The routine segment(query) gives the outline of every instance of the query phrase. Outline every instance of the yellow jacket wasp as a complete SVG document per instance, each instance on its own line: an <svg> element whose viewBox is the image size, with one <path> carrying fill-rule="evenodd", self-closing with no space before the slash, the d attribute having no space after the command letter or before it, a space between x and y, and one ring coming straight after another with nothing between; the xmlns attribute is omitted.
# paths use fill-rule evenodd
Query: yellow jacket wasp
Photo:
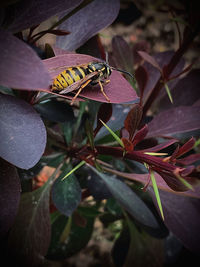
<svg viewBox="0 0 200 267"><path fill-rule="evenodd" d="M73 98L71 104L72 105L82 90L82 89L88 85L94 85L99 84L102 93L108 102L110 102L110 100L106 94L103 87L103 85L111 81L107 79L112 74L112 70L116 70L123 73L130 75L133 79L133 77L129 72L122 70L109 66L107 62L101 62L96 61L85 64L69 67L65 70L60 73L54 80L51 89L53 92L57 92L60 94L66 94L72 91L77 90L78 90L74 97Z"/></svg>

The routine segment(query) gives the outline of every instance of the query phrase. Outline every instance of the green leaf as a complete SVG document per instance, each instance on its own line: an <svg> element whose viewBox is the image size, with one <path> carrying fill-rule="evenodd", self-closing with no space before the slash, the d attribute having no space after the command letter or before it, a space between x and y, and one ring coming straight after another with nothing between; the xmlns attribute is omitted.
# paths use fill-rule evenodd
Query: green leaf
<svg viewBox="0 0 200 267"><path fill-rule="evenodd" d="M194 147L198 147L196 146L200 145L200 138L198 139L197 139L194 145Z"/></svg>
<svg viewBox="0 0 200 267"><path fill-rule="evenodd" d="M72 172L74 172L78 169L85 164L85 161L82 161L78 164L70 171L62 178L62 181L66 179L66 178L72 174L74 173Z"/></svg>
<svg viewBox="0 0 200 267"><path fill-rule="evenodd" d="M130 237L130 241L127 255L124 263L123 266L126 267L132 266L133 261L135 266L146 266L150 267L159 266L163 266L164 256L164 243L162 239L158 239L151 236L142 230L140 232L128 216L126 216L126 219L129 231Z"/></svg>
<svg viewBox="0 0 200 267"><path fill-rule="evenodd" d="M177 176L180 181L190 190L193 190L194 192L194 190L193 186L189 183L183 178L181 176Z"/></svg>
<svg viewBox="0 0 200 267"><path fill-rule="evenodd" d="M94 139L92 126L89 120L87 119L85 124L85 128L86 134L88 138L88 139L91 149L94 149Z"/></svg>
<svg viewBox="0 0 200 267"><path fill-rule="evenodd" d="M74 130L74 135L76 135L80 126L82 117L85 111L85 110L87 103L88 102L80 102L80 108L77 120L76 121L75 127Z"/></svg>
<svg viewBox="0 0 200 267"><path fill-rule="evenodd" d="M83 215L86 220L86 225L87 226L83 227L77 225L72 216L72 218L69 235L67 232L67 235L63 235L67 230L69 226L69 219L65 216L60 214L60 216L56 219L52 225L52 234L51 243L46 257L49 259L54 260L60 260L65 259L80 251L80 250L86 246L90 239L93 231L94 218L95 217L91 216ZM67 237L64 239L60 237L65 237L63 236Z"/></svg>
<svg viewBox="0 0 200 267"><path fill-rule="evenodd" d="M73 135L73 129L72 125L74 125L70 122L66 122L61 124L62 125L62 129L65 139L65 140L68 146L69 145L70 145Z"/></svg>
<svg viewBox="0 0 200 267"><path fill-rule="evenodd" d="M169 88L166 82L164 85L168 96L171 103L173 104L173 99Z"/></svg>
<svg viewBox="0 0 200 267"><path fill-rule="evenodd" d="M8 240L9 255L19 260L18 265L21 266L39 266L43 257L46 255L48 248L50 240L50 220L49 209L50 191L52 182L56 176L59 169L59 167L44 185L38 189L32 192L22 194L18 213L14 224L10 232Z"/></svg>
<svg viewBox="0 0 200 267"><path fill-rule="evenodd" d="M99 211L98 211L97 207L94 206L90 207L80 207L82 206L78 207L78 211L82 216L87 217L94 217L92 218L96 217L102 213Z"/></svg>
<svg viewBox="0 0 200 267"><path fill-rule="evenodd" d="M71 215L68 219L67 224L66 224L62 233L60 237L60 242L63 243L65 242L65 239L66 241L69 235L71 230L72 219Z"/></svg>
<svg viewBox="0 0 200 267"><path fill-rule="evenodd" d="M77 207L79 204L81 200L81 189L79 184L75 176L72 173L68 178L68 179L63 180L63 176L65 176L66 171L68 174L71 165L68 165L67 167L54 183L52 187L52 200L57 209L63 214L67 216L70 216Z"/></svg>
<svg viewBox="0 0 200 267"><path fill-rule="evenodd" d="M105 206L108 211L112 214L116 216L116 215L118 216L122 215L122 211L120 206L117 201L113 198L109 198L106 203L106 206Z"/></svg>
<svg viewBox="0 0 200 267"><path fill-rule="evenodd" d="M164 220L164 215L162 206L160 197L156 181L155 176L153 171L151 171L151 179L153 187L155 194L155 195L158 205L160 212L161 215L163 220Z"/></svg>
<svg viewBox="0 0 200 267"><path fill-rule="evenodd" d="M112 176L109 176L103 173L98 172L96 169L91 166L90 167L94 172L98 174L101 179L106 183L106 185L113 196L116 200L124 209L130 213L137 222L144 226L147 226L156 230L159 226L152 212L151 211L145 204L136 194L133 190L120 180Z"/></svg>
<svg viewBox="0 0 200 267"><path fill-rule="evenodd" d="M114 138L119 144L121 146L124 148L124 145L120 138L104 123L101 119L99 119L101 122L106 128Z"/></svg>

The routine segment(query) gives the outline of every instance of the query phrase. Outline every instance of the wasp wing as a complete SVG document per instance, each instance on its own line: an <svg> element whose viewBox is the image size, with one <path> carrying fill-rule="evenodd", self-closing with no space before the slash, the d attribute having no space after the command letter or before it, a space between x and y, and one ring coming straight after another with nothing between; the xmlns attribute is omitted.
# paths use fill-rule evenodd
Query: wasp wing
<svg viewBox="0 0 200 267"><path fill-rule="evenodd" d="M98 71L95 71L87 75L82 79L72 84L66 88L59 92L59 94L66 94L75 90L78 90L81 86L82 85L87 81L89 80L97 74L98 74Z"/></svg>
<svg viewBox="0 0 200 267"><path fill-rule="evenodd" d="M88 64L89 63L85 63L85 64L74 65L74 66L65 65L57 67L50 68L47 70L51 73L54 73L55 71L58 72L59 70L59 73L55 75L55 77L60 73L69 68L71 68L82 67L87 68Z"/></svg>

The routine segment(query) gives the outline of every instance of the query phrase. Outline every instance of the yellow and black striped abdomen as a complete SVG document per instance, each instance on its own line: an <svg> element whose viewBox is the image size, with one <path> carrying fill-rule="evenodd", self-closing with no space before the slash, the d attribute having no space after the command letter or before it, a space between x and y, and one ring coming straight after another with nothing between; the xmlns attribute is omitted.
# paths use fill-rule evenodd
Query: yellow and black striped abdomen
<svg viewBox="0 0 200 267"><path fill-rule="evenodd" d="M62 90L66 88L76 82L84 78L88 73L87 68L86 68L82 66L78 66L74 67L70 67L65 70L58 75L53 82L52 86L52 90L58 91L56 90Z"/></svg>

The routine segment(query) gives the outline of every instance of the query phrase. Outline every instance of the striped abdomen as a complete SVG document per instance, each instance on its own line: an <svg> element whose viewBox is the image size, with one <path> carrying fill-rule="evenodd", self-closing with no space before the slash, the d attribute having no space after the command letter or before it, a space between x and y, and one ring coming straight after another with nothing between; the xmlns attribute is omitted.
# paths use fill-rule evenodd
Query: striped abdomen
<svg viewBox="0 0 200 267"><path fill-rule="evenodd" d="M84 78L88 73L88 69L85 67L81 66L77 66L75 67L70 67L65 70L58 75L53 82L52 86L52 90L62 90L66 88L76 82Z"/></svg>

